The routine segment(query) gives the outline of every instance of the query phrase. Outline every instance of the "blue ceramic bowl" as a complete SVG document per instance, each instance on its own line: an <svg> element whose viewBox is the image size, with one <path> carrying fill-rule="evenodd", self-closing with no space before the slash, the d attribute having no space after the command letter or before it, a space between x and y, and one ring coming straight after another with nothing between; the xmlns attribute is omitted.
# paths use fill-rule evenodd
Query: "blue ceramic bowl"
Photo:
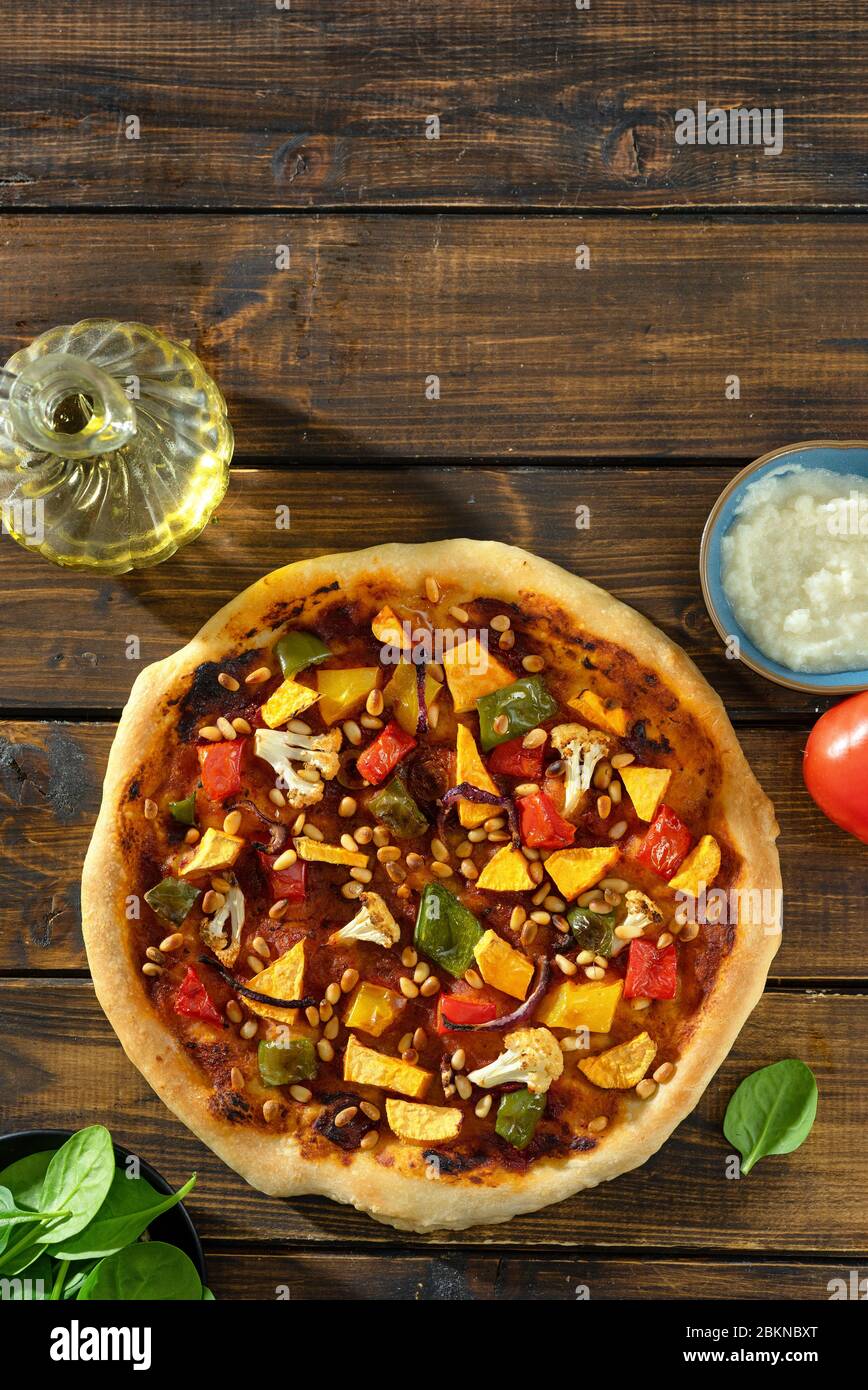
<svg viewBox="0 0 868 1390"><path fill-rule="evenodd" d="M844 694L868 688L868 669L843 671L821 674L795 671L768 658L753 643L736 620L725 594L721 574L721 542L733 520L747 487L761 477L788 465L805 469L820 468L843 474L858 475L868 479L868 441L817 441L788 446L766 454L743 469L726 487L711 511L703 533L700 554L700 574L704 599L713 623L724 641L733 636L739 639L741 660L754 671L779 684L804 692L826 695Z"/></svg>

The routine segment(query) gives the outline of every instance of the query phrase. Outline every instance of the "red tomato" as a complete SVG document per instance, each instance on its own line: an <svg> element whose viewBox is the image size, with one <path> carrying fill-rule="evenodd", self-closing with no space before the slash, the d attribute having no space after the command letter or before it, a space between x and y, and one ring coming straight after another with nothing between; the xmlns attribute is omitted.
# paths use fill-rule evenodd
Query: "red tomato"
<svg viewBox="0 0 868 1390"><path fill-rule="evenodd" d="M257 851L260 863L269 885L274 901L285 900L292 902L304 901L306 894L306 874L307 866L304 861L298 860L288 868L277 871L272 868L277 855L269 855L262 851Z"/></svg>
<svg viewBox="0 0 868 1390"><path fill-rule="evenodd" d="M554 804L545 792L538 792L516 800L520 816L520 832L523 843L532 848L557 849L571 845L577 829L573 824L561 817Z"/></svg>
<svg viewBox="0 0 868 1390"><path fill-rule="evenodd" d="M675 945L671 944L660 951L652 941L638 938L630 942L628 963L624 991L624 998L670 999L675 997L677 984L677 962Z"/></svg>
<svg viewBox="0 0 868 1390"><path fill-rule="evenodd" d="M238 794L242 790L241 768L247 741L243 737L219 742L200 745L197 750L201 769L203 787L210 800L221 802L231 795Z"/></svg>
<svg viewBox="0 0 868 1390"><path fill-rule="evenodd" d="M517 777L529 780L538 780L543 770L545 744L532 748L523 748L523 736L519 736L495 747L488 760L488 768L492 773Z"/></svg>
<svg viewBox="0 0 868 1390"><path fill-rule="evenodd" d="M416 739L404 731L393 719L386 726L378 736L364 751L357 761L356 765L359 775L372 785L379 785L410 750L416 746Z"/></svg>
<svg viewBox="0 0 868 1390"><path fill-rule="evenodd" d="M475 1000L463 995L445 995L441 994L438 1001L436 1032L443 1034L450 1031L449 1024L475 1025L492 1020L497 1016L497 1005L493 1002Z"/></svg>
<svg viewBox="0 0 868 1390"><path fill-rule="evenodd" d="M829 820L868 844L868 691L849 697L822 715L811 731L804 754L803 775L809 793Z"/></svg>
<svg viewBox="0 0 868 1390"><path fill-rule="evenodd" d="M667 881L674 875L688 853L693 843L693 837L672 809L663 803L659 808L654 820L645 835L636 856L638 860Z"/></svg>
<svg viewBox="0 0 868 1390"><path fill-rule="evenodd" d="M177 1014L198 1019L223 1027L223 1019L210 998L204 985L193 967L189 967L179 987L175 1000L174 1009Z"/></svg>

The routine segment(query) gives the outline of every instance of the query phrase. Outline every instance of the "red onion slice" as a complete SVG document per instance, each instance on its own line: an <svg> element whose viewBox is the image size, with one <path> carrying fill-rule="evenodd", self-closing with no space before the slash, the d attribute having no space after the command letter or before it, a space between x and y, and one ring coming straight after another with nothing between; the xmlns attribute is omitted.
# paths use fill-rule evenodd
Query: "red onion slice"
<svg viewBox="0 0 868 1390"><path fill-rule="evenodd" d="M494 794L465 782L447 790L440 803L443 813L439 821L439 828L442 830L446 815L458 801L464 799L479 804L489 805L502 809L506 814L510 829L513 845L520 846L520 837L515 807L511 798L503 794Z"/></svg>

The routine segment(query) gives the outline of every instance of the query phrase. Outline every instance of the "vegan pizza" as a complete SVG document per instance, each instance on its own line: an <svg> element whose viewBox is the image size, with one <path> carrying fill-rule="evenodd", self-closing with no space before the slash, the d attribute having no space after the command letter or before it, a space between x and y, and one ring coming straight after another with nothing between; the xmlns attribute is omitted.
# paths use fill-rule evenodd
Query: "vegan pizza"
<svg viewBox="0 0 868 1390"><path fill-rule="evenodd" d="M129 1055L173 1111L247 1181L272 1195L322 1193L406 1230L459 1229L534 1210L641 1164L694 1106L760 995L780 936L777 925L744 921L738 905L758 890L774 902L780 885L773 810L748 767L720 701L679 647L608 593L518 548L457 539L428 545L394 545L296 563L266 576L219 612L187 647L140 675L118 729L82 885L86 943L98 997ZM734 911L703 912L710 889Z"/></svg>

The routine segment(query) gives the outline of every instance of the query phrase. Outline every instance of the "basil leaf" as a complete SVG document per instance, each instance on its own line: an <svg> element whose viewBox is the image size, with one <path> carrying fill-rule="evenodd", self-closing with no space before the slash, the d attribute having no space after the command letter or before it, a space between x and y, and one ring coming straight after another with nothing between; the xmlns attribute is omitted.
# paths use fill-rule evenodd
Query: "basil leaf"
<svg viewBox="0 0 868 1390"><path fill-rule="evenodd" d="M194 1265L179 1248L165 1243L149 1241L130 1245L101 1260L84 1282L77 1296L78 1301L142 1301L146 1300L177 1301L202 1301L202 1284Z"/></svg>
<svg viewBox="0 0 868 1390"><path fill-rule="evenodd" d="M56 1151L52 1150L27 1155L0 1171L0 1184L10 1190L18 1207L30 1210L38 1210L45 1176L48 1166Z"/></svg>
<svg viewBox="0 0 868 1390"><path fill-rule="evenodd" d="M116 1170L107 1196L94 1219L82 1230L70 1239L52 1244L52 1254L58 1260L74 1260L107 1256L136 1241L156 1218L176 1205L190 1192L196 1181L194 1174L177 1193L165 1196L157 1192L144 1178L129 1178L121 1170Z"/></svg>
<svg viewBox="0 0 868 1390"><path fill-rule="evenodd" d="M815 1120L818 1098L817 1083L811 1070L798 1059L785 1059L754 1072L742 1081L731 1098L727 1108L723 1128L726 1138L742 1155L741 1173L747 1175L758 1160L769 1155L791 1153L807 1139Z"/></svg>
<svg viewBox="0 0 868 1390"><path fill-rule="evenodd" d="M97 1125L78 1131L54 1154L47 1168L39 1205L41 1211L69 1210L70 1215L62 1219L39 1237L39 1243L55 1245L75 1235L89 1223L100 1209L112 1183L115 1171L115 1159L110 1133L105 1127Z"/></svg>

